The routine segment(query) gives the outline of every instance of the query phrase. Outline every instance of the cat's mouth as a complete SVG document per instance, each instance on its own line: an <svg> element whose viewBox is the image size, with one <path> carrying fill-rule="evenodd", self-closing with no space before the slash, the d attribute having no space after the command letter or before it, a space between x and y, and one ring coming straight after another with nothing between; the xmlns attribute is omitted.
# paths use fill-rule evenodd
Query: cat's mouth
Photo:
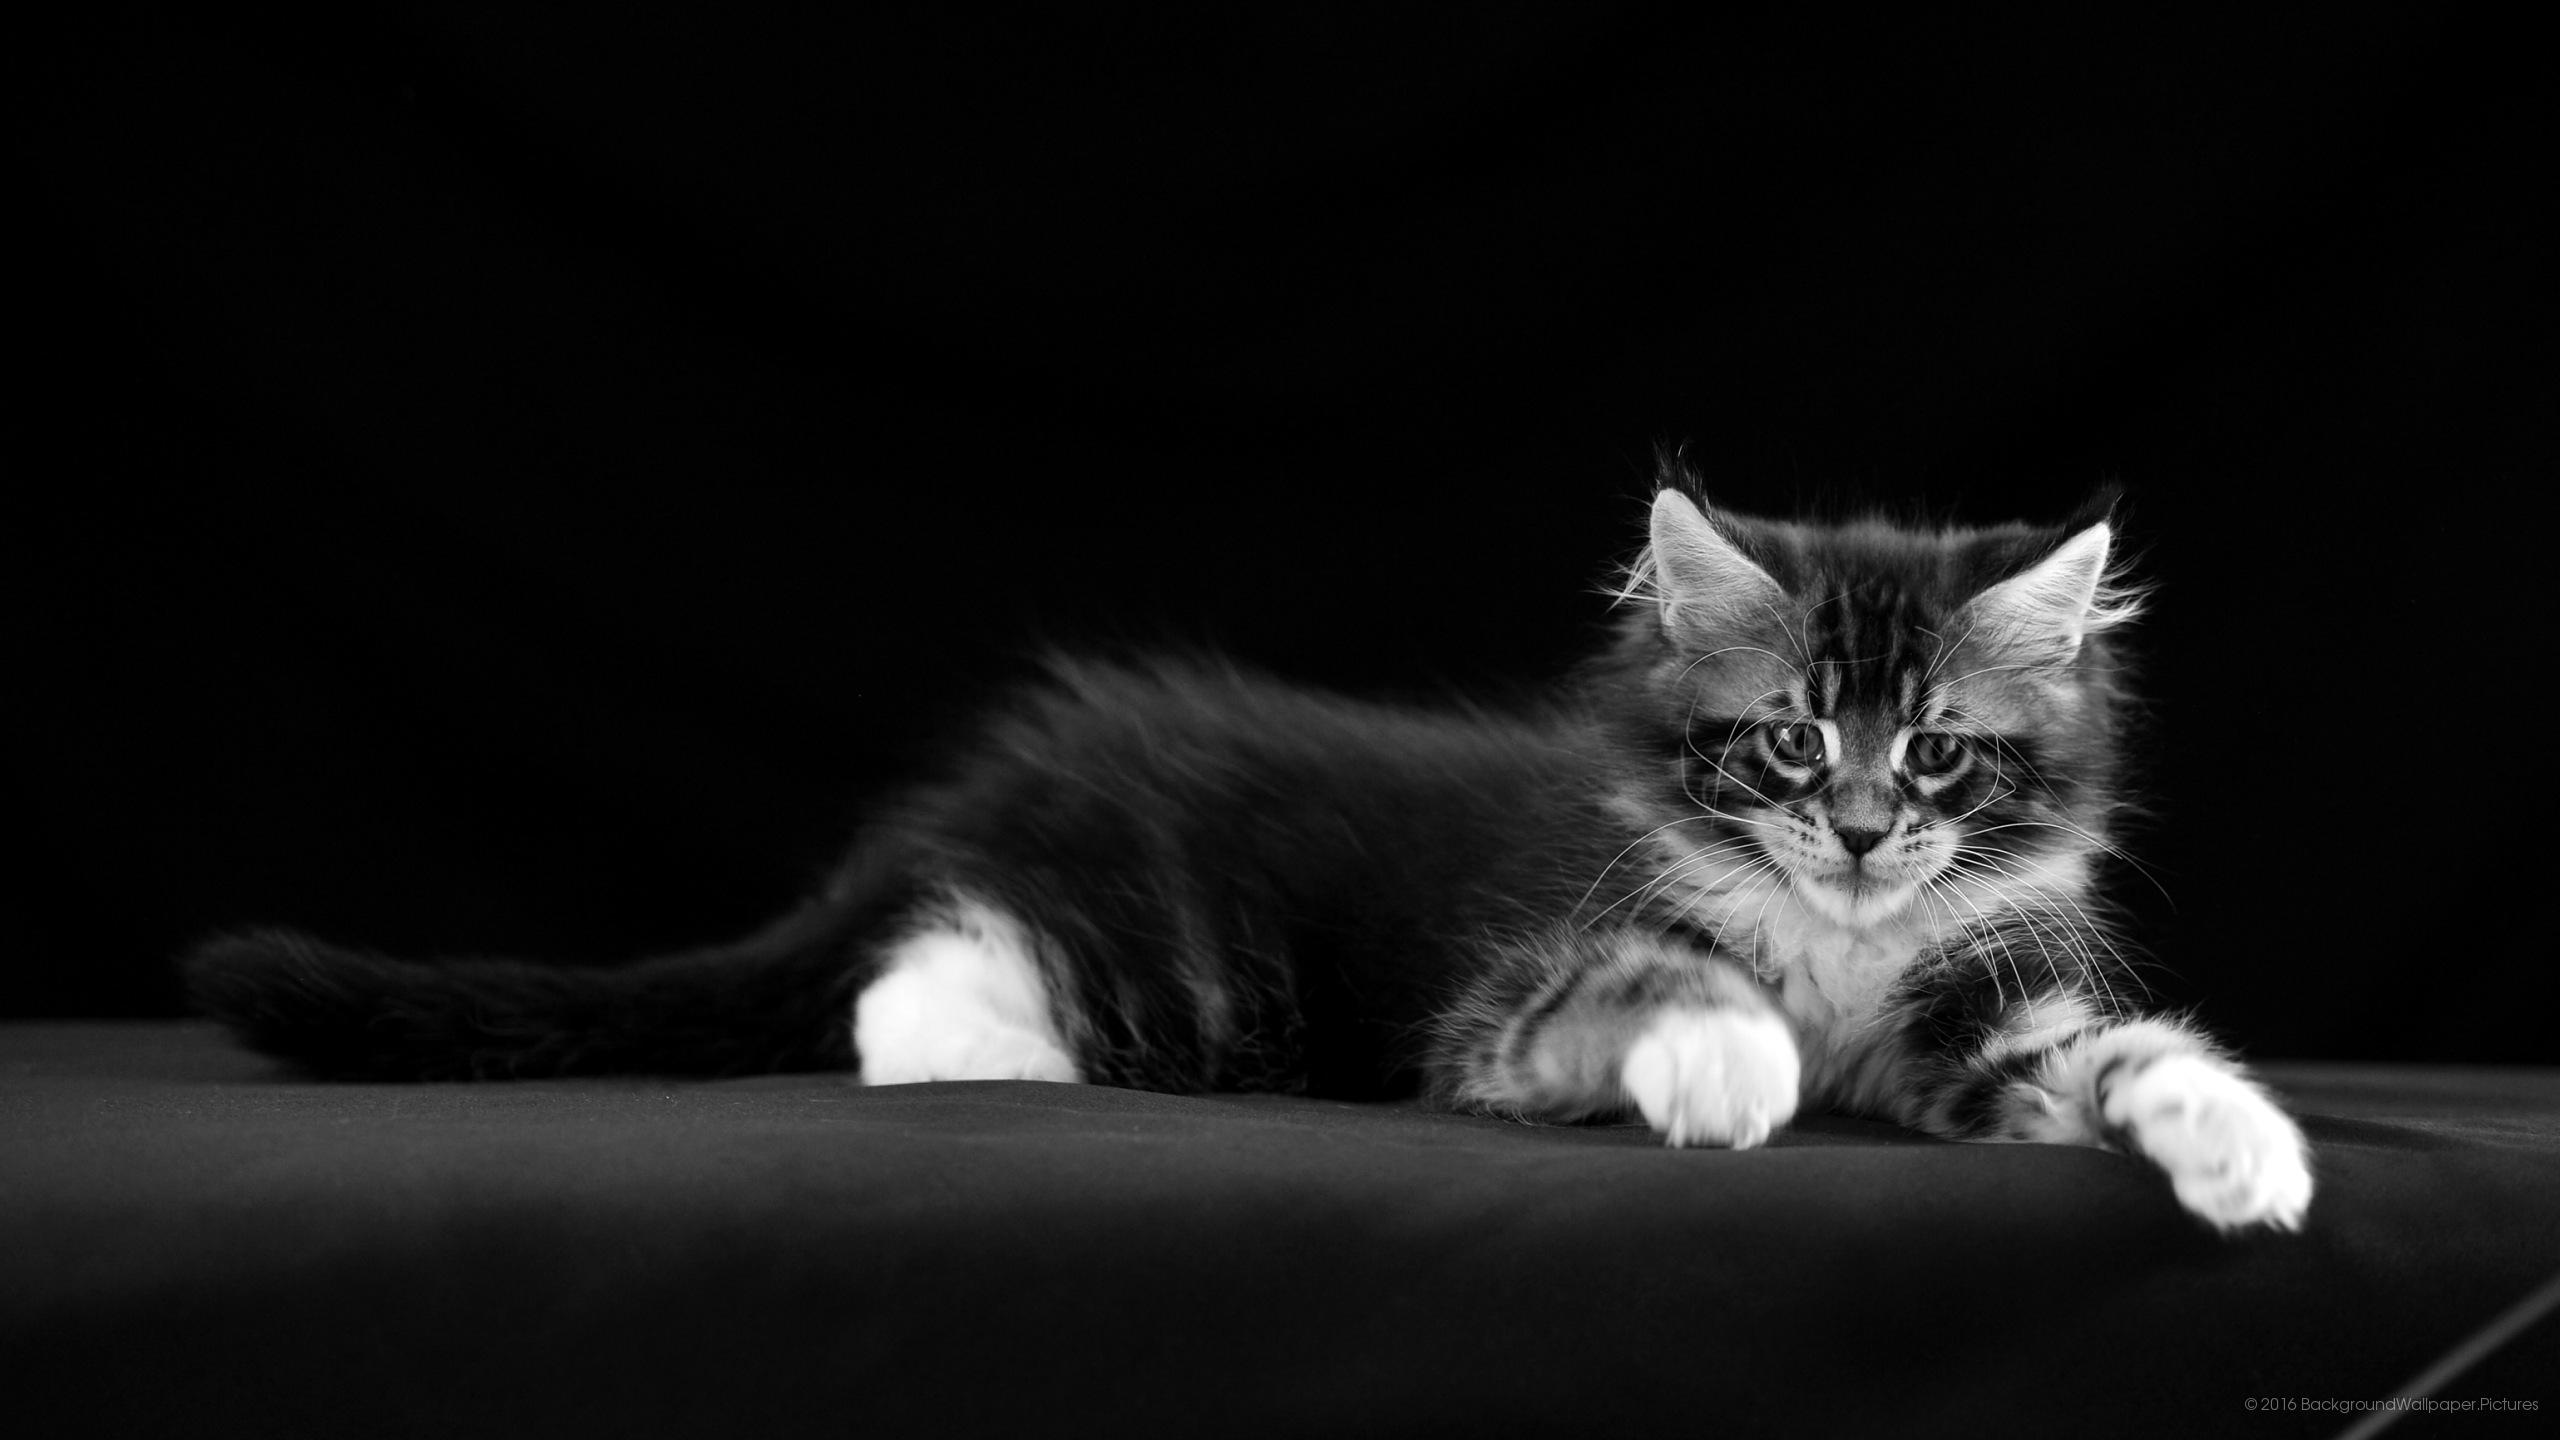
<svg viewBox="0 0 2560 1440"><path fill-rule="evenodd" d="M1904 878L1887 879L1856 868L1827 875L1796 875L1794 887L1807 906L1823 917L1844 925L1863 926L1881 922L1901 913L1917 893L1917 886Z"/></svg>

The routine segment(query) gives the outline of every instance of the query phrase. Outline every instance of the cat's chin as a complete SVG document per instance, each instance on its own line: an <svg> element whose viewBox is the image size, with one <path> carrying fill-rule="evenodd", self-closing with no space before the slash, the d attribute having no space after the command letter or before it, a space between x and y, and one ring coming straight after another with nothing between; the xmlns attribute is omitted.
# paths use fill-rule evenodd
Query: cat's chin
<svg viewBox="0 0 2560 1440"><path fill-rule="evenodd" d="M1800 875L1794 878L1794 891L1807 907L1823 919L1851 928L1868 928L1888 921L1903 913L1917 894L1917 886L1905 883L1886 883L1852 877L1820 878Z"/></svg>

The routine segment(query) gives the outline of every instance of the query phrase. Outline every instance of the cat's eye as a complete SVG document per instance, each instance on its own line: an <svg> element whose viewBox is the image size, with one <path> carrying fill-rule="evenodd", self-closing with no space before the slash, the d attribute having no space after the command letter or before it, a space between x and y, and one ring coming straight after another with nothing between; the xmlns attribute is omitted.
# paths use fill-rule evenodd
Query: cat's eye
<svg viewBox="0 0 2560 1440"><path fill-rule="evenodd" d="M1913 775L1924 776L1947 773L1959 765L1966 754L1964 743L1960 737L1946 732L1930 731L1917 731L1910 734L1906 742L1903 756L1905 768Z"/></svg>
<svg viewBox="0 0 2560 1440"><path fill-rule="evenodd" d="M1779 760L1790 764L1809 767L1817 765L1823 760L1825 752L1824 734L1820 726L1811 722L1772 722L1767 728L1767 740L1773 755Z"/></svg>

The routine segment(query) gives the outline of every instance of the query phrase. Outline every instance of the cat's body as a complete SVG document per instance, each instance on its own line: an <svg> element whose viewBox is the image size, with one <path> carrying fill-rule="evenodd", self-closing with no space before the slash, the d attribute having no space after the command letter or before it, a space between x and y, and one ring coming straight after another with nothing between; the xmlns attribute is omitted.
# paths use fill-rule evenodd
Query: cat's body
<svg viewBox="0 0 2560 1440"><path fill-rule="evenodd" d="M383 1078L849 1067L867 1083L1027 1077L1169 1090L1278 1089L1357 1099L1421 1093L1450 1106L1556 1121L1633 1111L1676 1144L1754 1145L1804 1106L1876 1116L1953 1138L2119 1145L2160 1163L2190 1209L2219 1226L2299 1225L2311 1188L2300 1133L2209 1041L2179 1022L2138 1017L2096 909L2093 870L2110 851L2123 687L2107 634L2132 608L2107 575L2109 529L1912 532L1873 522L1828 529L1705 515L1672 483L1660 493L1617 643L1534 714L1428 713L1322 696L1212 664L1066 665L989 726L949 773L880 813L822 894L757 937L607 973L478 960L433 965L354 954L275 932L215 941L188 962L197 995L258 1045L328 1074Z"/></svg>

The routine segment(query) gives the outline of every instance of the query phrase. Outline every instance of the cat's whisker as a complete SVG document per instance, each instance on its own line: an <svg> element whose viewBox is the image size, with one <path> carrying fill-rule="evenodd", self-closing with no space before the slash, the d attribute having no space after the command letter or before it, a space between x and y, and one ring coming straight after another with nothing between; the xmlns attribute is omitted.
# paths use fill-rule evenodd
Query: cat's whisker
<svg viewBox="0 0 2560 1440"><path fill-rule="evenodd" d="M1773 601L1763 600L1760 605L1777 627L1780 633L1797 650L1797 664L1808 669L1814 664L1808 640L1798 636L1790 626L1787 618ZM1781 664L1786 663L1781 656Z"/></svg>
<svg viewBox="0 0 2560 1440"><path fill-rule="evenodd" d="M1621 906L1633 903L1640 908L1695 871L1740 855L1748 862L1757 846L1745 837L1729 837L1709 846L1687 852L1671 864L1663 867L1641 884L1584 921L1580 928L1587 932ZM1587 904L1591 894L1587 892L1582 903Z"/></svg>
<svg viewBox="0 0 2560 1440"><path fill-rule="evenodd" d="M1729 645L1703 654L1688 662L1678 673L1678 680L1685 681L1691 672L1709 661L1728 654L1741 653L1757 653L1766 655L1783 667L1791 663L1783 656L1762 646L1746 645Z"/></svg>
<svg viewBox="0 0 2560 1440"><path fill-rule="evenodd" d="M1737 849L1722 854L1702 853L1687 855L1662 868L1638 887L1601 910L1584 924L1586 930L1622 905L1634 904L1639 907L1674 889L1684 888L1696 893L1713 888L1698 884L1694 878L1699 872L1720 866L1726 867L1722 878L1729 881L1734 874L1747 870L1756 861L1749 849Z"/></svg>
<svg viewBox="0 0 2560 1440"><path fill-rule="evenodd" d="M2163 899L2175 903L2164 883L2142 862L2119 846L2076 825L2064 821L2021 818L1975 829L1974 834L1987 834L2018 827L2042 827L2064 830L2137 872L2161 894Z"/></svg>
<svg viewBox="0 0 2560 1440"><path fill-rule="evenodd" d="M1690 886L1687 894L1675 901L1670 912L1663 914L1651 928L1658 934L1667 934L1680 917L1713 921L1720 917L1699 915L1700 911L1711 901L1728 900L1727 911L1740 902L1733 897L1746 896L1753 884L1762 877L1776 873L1776 866L1764 855L1750 855L1721 876L1722 883L1713 888ZM1656 888L1667 891L1680 877L1667 871Z"/></svg>
<svg viewBox="0 0 2560 1440"><path fill-rule="evenodd" d="M1748 795L1774 810L1783 809L1779 802L1775 801L1728 770L1718 761L1701 753L1696 757L1707 762L1719 775L1723 776Z"/></svg>
<svg viewBox="0 0 2560 1440"><path fill-rule="evenodd" d="M1990 795L1970 809L1948 818L1951 825L1961 827L1974 816L2018 794L2014 789L2002 789L1996 779Z"/></svg>
<svg viewBox="0 0 2560 1440"><path fill-rule="evenodd" d="M1783 689L1766 689L1736 707L1736 718L1724 737L1722 748L1729 749L1739 741L1739 737L1754 725L1766 722L1747 719L1752 710L1774 696L1784 696ZM1703 697L1690 705L1683 727L1683 742L1691 752L1715 762L1695 745L1692 735Z"/></svg>
<svg viewBox="0 0 2560 1440"><path fill-rule="evenodd" d="M2049 902L2068 908L2079 923L2060 927L2060 931L2082 951L2091 976L2106 990L2110 1003L2120 1009L2125 1008L2123 998L2115 989L2112 977L2121 976L2138 986L2142 983L2131 962L2116 946L2108 928L2091 916L2081 900L2065 887L2038 882L2029 882ZM2087 945L2092 941L2106 949L2114 965L2100 966L2093 955L2087 954Z"/></svg>
<svg viewBox="0 0 2560 1440"><path fill-rule="evenodd" d="M1960 650L1979 628L1980 620L1968 613L1969 622L1963 634L1952 643L1947 642L1935 632L1929 632L1939 643L1930 663L1920 678L1921 685L1927 689L1938 670L1949 656ZM1947 686L1937 686L1936 691L1943 691Z"/></svg>
<svg viewBox="0 0 2560 1440"><path fill-rule="evenodd" d="M1981 874L2002 884L2003 888L2026 892L2045 902L2069 907L2079 923L2059 925L2047 921L2023 905L2012 904L2011 911L2026 926L2061 942L2074 959L2084 979L2105 994L2112 1009L2123 1009L2123 1000L2110 979L2111 973L2129 971L2129 966L2108 937L2106 931L2067 890L2044 880L2010 870L2000 853L1975 849L1959 855L1959 866L1967 873ZM2091 939L2106 946L2117 964L2113 967L2099 965L2086 946Z"/></svg>
<svg viewBox="0 0 2560 1440"><path fill-rule="evenodd" d="M2010 1007L2010 996L1999 982L1999 964L1989 954L1986 946L1999 942L1999 936L1980 907L1948 884L1938 881L1923 881L1923 894L1929 894L1947 909L1948 919L1964 937L1967 952L1978 953L1984 963L1984 972L1992 981L1992 995L2003 1011ZM1982 924L1978 931L1955 914L1958 901ZM2018 969L2013 960L2009 969Z"/></svg>
<svg viewBox="0 0 2560 1440"><path fill-rule="evenodd" d="M1968 933L1973 946L1985 961L1985 972L1993 982L1996 996L2005 1012L2010 1003L1999 982L1998 969L2000 960L2006 958L2012 977L2018 982L2022 998L2028 992L2025 976L2005 935L1994 920L1974 901L1952 886L1947 886L1947 895L1951 901L1960 902L1973 911L1981 927ZM2000 954L1995 957L1984 947L1998 945Z"/></svg>
<svg viewBox="0 0 2560 1440"><path fill-rule="evenodd" d="M1740 817L1719 817L1715 811L1706 813L1678 816L1648 831L1627 844L1604 866L1572 908L1574 913L1579 913L1619 864L1649 843L1683 825L1706 822L1716 818L1740 819ZM1738 837L1718 842L1708 848L1712 850L1724 845L1740 845L1748 842Z"/></svg>
<svg viewBox="0 0 2560 1440"><path fill-rule="evenodd" d="M1773 865L1768 876L1770 888L1754 911L1753 919L1744 933L1754 936L1764 933L1768 908L1782 899L1793 900L1795 888L1791 876L1781 868ZM1756 965L1759 957L1753 956Z"/></svg>

